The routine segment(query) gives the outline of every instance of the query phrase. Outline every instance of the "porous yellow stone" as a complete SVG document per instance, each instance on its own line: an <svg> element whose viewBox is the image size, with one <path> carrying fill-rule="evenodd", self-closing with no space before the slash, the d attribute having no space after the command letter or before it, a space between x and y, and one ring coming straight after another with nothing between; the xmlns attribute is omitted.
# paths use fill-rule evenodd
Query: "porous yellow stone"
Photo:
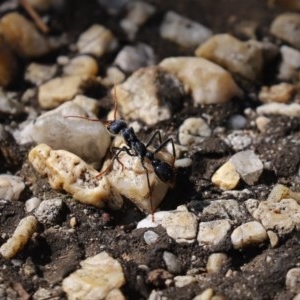
<svg viewBox="0 0 300 300"><path fill-rule="evenodd" d="M110 186L105 176L97 178L99 172L74 154L64 150L54 150L46 144L40 144L32 149L29 154L29 160L35 169L42 175L47 177L52 188L57 189L62 189L69 193L81 203L99 207L103 206L105 200L109 198L110 192Z"/></svg>

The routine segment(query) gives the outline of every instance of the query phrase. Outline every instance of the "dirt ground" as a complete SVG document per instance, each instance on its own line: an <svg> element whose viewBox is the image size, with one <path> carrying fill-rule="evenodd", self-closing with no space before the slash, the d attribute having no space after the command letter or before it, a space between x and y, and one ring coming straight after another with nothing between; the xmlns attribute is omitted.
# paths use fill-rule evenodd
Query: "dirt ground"
<svg viewBox="0 0 300 300"><path fill-rule="evenodd" d="M205 269L208 256L217 250L205 250L196 243L188 244L178 244L167 236L165 229L159 227L152 229L160 235L158 243L150 245L144 243L143 234L147 229L135 229L137 222L144 218L144 214L131 204L127 202L121 211L103 210L83 205L71 200L71 196L52 190L46 180L34 171L27 159L27 154L32 145L18 146L11 136L0 145L2 152L0 167L1 173L11 172L22 177L27 185L19 201L12 202L0 201L0 244L5 242L2 233L12 234L21 218L25 216L24 203L31 196L53 198L57 196L64 199L65 207L64 218L57 227L39 228L39 233L12 262L0 258L1 277L6 284L16 291L16 283L20 284L28 294L33 295L39 288L54 289L61 284L61 280L77 268L81 260L100 252L104 249L121 263L125 274L126 283L121 289L127 299L147 299L153 289L161 290L166 299L191 299L207 288L213 288L215 294L227 299L291 299L295 296L285 288L285 277L288 270L300 263L300 232L294 232L282 239L276 248L266 245L239 251L228 248L229 262L219 274L205 274ZM152 0L159 12L145 24L139 32L136 39L153 47L159 61L165 57L184 55L194 55L192 50L182 48L158 37L158 29L164 13L169 10L173 10L208 27L216 33L230 33L244 40L242 28L246 21L255 23L258 38L268 37L270 24L277 14L287 11L286 7L268 5L266 1L256 0L224 0L212 1L208 0L164 1ZM300 159L299 143L296 147L291 141L300 139L300 119L275 115L270 117L271 123L267 132L257 134L257 138L254 142L254 150L259 156L273 162L275 171L265 171L257 184L250 186L240 183L238 190L248 189L246 194L240 193L237 199L240 203L250 198L265 199L275 183L282 183L290 187L295 191L300 191L299 163ZM211 176L234 152L218 137L214 135L202 142L202 146L187 155L193 160L191 167L177 169L176 185L169 192L159 209L164 210L174 209L181 204L186 204L189 210L196 213L203 209L205 199L226 199L226 195L211 183ZM252 84L236 81L244 87L246 101L234 100L226 104L202 106L196 109L190 105L189 99L180 111L173 115L171 120L162 122L154 128L148 128L145 135L156 129L163 129L166 135L177 135L179 125L189 116L200 116L207 114L212 116L212 129L223 125L229 133L230 128L226 125L230 116L239 113L243 114L245 108L256 108L259 102L251 96L259 90L262 85L278 83L274 71L277 66L268 66L260 83ZM75 41L82 31L98 20L115 33L122 45L129 43L117 24L123 15L109 16L93 0L87 1L72 0L64 11L51 15L51 27L54 33L66 32L70 39ZM163 251L170 251L178 257L183 267L182 276L190 269L199 269L202 280L196 284L191 284L182 288L166 286L162 277L149 283L148 272L138 266L147 265L150 270L166 269L162 256ZM18 123L27 118L25 114L20 117L1 116L1 123L5 124ZM38 60L42 62L55 62L57 55L66 53L68 49L62 49L57 53ZM21 93L28 87L28 83L21 80L10 89ZM111 54L100 59L103 70L112 63L115 54ZM70 219L73 215L77 219L76 231L70 229ZM230 267L235 276L224 276ZM249 117L246 128L254 128ZM65 299L65 295L59 292L58 299ZM9 159L3 155L3 148L9 155ZM103 108L108 109L109 104L105 103ZM32 272L35 276L28 276L28 272ZM38 107L37 101L31 104ZM196 256L196 260L191 260L192 256ZM23 262L20 267L18 260ZM23 62L24 68L28 62Z"/></svg>

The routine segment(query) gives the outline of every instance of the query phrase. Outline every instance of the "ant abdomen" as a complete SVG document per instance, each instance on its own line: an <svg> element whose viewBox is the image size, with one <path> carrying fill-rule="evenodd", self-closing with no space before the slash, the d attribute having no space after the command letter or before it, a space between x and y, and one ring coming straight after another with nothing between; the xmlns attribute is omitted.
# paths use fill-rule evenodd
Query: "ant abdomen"
<svg viewBox="0 0 300 300"><path fill-rule="evenodd" d="M174 168L169 164L165 162L157 160L153 161L152 162L152 163L154 170L155 173L160 180L165 183L171 183L174 181L175 175Z"/></svg>

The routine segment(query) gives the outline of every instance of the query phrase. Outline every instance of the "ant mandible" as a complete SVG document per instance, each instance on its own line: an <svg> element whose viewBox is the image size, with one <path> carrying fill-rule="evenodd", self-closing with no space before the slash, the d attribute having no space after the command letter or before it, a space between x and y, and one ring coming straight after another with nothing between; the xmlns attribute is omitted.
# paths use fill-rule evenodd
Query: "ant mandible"
<svg viewBox="0 0 300 300"><path fill-rule="evenodd" d="M98 178L108 172L115 159L121 164L118 158L121 152L126 152L128 155L139 158L142 166L145 171L150 198L150 202L152 214L152 221L154 210L151 197L151 190L148 170L145 164L145 159L148 159L152 166L155 174L162 182L170 184L174 182L175 176L174 164L175 158L175 148L173 139L169 138L162 142L161 134L159 130L156 130L152 135L146 144L140 141L136 135L133 128L128 126L125 120L121 119L116 119L117 107L116 89L114 87L114 120L102 121L80 116L66 116L67 119L73 117L85 119L90 121L101 122L105 124L110 134L115 135L120 134L123 138L126 145L122 147L113 147L112 150L114 154L108 167L97 175ZM168 163L156 157L156 154L164 148L169 143L171 143L173 159L171 164ZM152 152L149 148L154 140L158 136L159 144Z"/></svg>

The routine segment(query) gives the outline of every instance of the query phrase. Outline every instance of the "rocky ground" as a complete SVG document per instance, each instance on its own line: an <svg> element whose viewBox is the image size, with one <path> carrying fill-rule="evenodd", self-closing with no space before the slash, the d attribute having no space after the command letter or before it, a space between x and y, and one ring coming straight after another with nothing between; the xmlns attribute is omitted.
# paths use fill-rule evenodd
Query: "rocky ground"
<svg viewBox="0 0 300 300"><path fill-rule="evenodd" d="M300 7L298 1L222 1L137 1L123 0L73 1L53 0L29 1L43 19L32 20L22 1L6 0L0 4L0 172L0 299L215 299L300 299L300 108L299 70L300 66ZM112 153L109 148L122 146L124 141L120 133L112 143L106 124L86 119L114 120L114 103L118 103L116 118L122 117L134 130L139 140L145 143L154 131L159 130L163 140L173 138L175 145L175 181L160 180L150 160L144 159L149 181L139 158L130 150L131 155L124 151L110 164ZM168 143L155 157L169 166L173 166L172 144ZM160 142L157 137L148 149L153 152Z"/></svg>

